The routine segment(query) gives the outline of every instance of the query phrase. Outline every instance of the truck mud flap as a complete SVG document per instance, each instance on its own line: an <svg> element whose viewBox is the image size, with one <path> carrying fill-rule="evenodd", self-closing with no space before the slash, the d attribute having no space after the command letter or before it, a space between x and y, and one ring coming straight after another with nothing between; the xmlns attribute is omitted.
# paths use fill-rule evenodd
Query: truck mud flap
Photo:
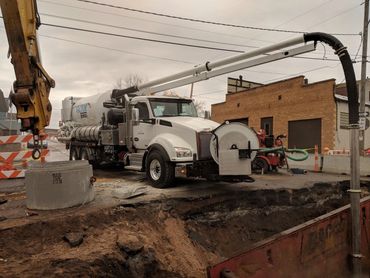
<svg viewBox="0 0 370 278"><path fill-rule="evenodd" d="M350 259L351 253L351 219L350 206L348 205L282 232L255 244L250 249L243 253L228 259L213 266L208 267L208 278L233 277L237 277L241 278L250 277L351 277L351 271ZM369 257L370 223L370 196L361 199L361 242L363 269L363 273L368 272L370 261Z"/></svg>

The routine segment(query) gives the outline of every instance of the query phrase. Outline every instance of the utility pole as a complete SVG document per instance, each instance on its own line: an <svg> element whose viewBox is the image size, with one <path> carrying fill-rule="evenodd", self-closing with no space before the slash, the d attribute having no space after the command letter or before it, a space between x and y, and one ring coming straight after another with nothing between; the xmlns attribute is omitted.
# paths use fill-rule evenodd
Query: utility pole
<svg viewBox="0 0 370 278"><path fill-rule="evenodd" d="M350 192L352 232L352 259L353 273L352 277L357 278L362 277L361 233L360 210L360 198L361 194L360 179L360 153L363 154L364 146L364 134L366 121L365 108L365 97L366 75L367 42L369 9L369 0L365 0L364 15L364 22L362 38L363 47L362 56L361 81L359 116L359 124L351 129L350 135L351 147L351 157L350 161L351 171L351 186L348 192Z"/></svg>
<svg viewBox="0 0 370 278"><path fill-rule="evenodd" d="M364 21L362 39L363 48L362 49L361 72L360 95L360 105L359 109L360 113L359 117L360 131L360 138L359 136L360 142L360 155L363 155L363 151L365 146L365 134L366 114L365 110L366 92L366 84L367 78L366 74L367 56L368 33L369 15L369 0L365 0L364 9Z"/></svg>

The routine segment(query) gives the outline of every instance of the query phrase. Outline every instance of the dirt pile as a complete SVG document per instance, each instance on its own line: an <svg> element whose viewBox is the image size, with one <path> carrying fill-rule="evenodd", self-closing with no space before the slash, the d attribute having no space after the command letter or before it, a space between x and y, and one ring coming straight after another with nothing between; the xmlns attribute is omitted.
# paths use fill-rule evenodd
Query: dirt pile
<svg viewBox="0 0 370 278"><path fill-rule="evenodd" d="M252 190L230 196L211 196L204 198L171 199L116 207L82 215L71 215L0 231L0 277L39 277L43 276L68 277L82 276L97 277L204 277L207 266L246 249L250 244L339 207L347 203L346 184L318 184L311 188L296 190ZM67 233L83 234L83 240L73 248L63 239Z"/></svg>

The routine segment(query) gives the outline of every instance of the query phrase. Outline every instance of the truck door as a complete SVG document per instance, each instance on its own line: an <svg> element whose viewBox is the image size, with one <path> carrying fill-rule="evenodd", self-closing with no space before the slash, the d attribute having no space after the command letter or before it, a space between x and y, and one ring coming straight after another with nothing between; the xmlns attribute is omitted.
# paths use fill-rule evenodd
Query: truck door
<svg viewBox="0 0 370 278"><path fill-rule="evenodd" d="M142 150L147 149L148 146L151 140L154 136L154 124L151 119L149 111L147 102L138 102L134 107L139 109L139 124L134 126L133 127L133 137L134 141L133 144L137 149Z"/></svg>

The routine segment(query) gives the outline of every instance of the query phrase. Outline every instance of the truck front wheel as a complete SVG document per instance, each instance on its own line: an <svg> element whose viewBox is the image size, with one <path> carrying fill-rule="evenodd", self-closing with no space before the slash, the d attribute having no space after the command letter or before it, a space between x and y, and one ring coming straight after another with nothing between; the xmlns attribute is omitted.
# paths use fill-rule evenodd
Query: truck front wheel
<svg viewBox="0 0 370 278"><path fill-rule="evenodd" d="M165 188L171 185L174 179L175 175L175 171L174 166L171 162L167 161L162 153L156 150L150 152L146 161L146 175L149 180L154 187L159 188Z"/></svg>

